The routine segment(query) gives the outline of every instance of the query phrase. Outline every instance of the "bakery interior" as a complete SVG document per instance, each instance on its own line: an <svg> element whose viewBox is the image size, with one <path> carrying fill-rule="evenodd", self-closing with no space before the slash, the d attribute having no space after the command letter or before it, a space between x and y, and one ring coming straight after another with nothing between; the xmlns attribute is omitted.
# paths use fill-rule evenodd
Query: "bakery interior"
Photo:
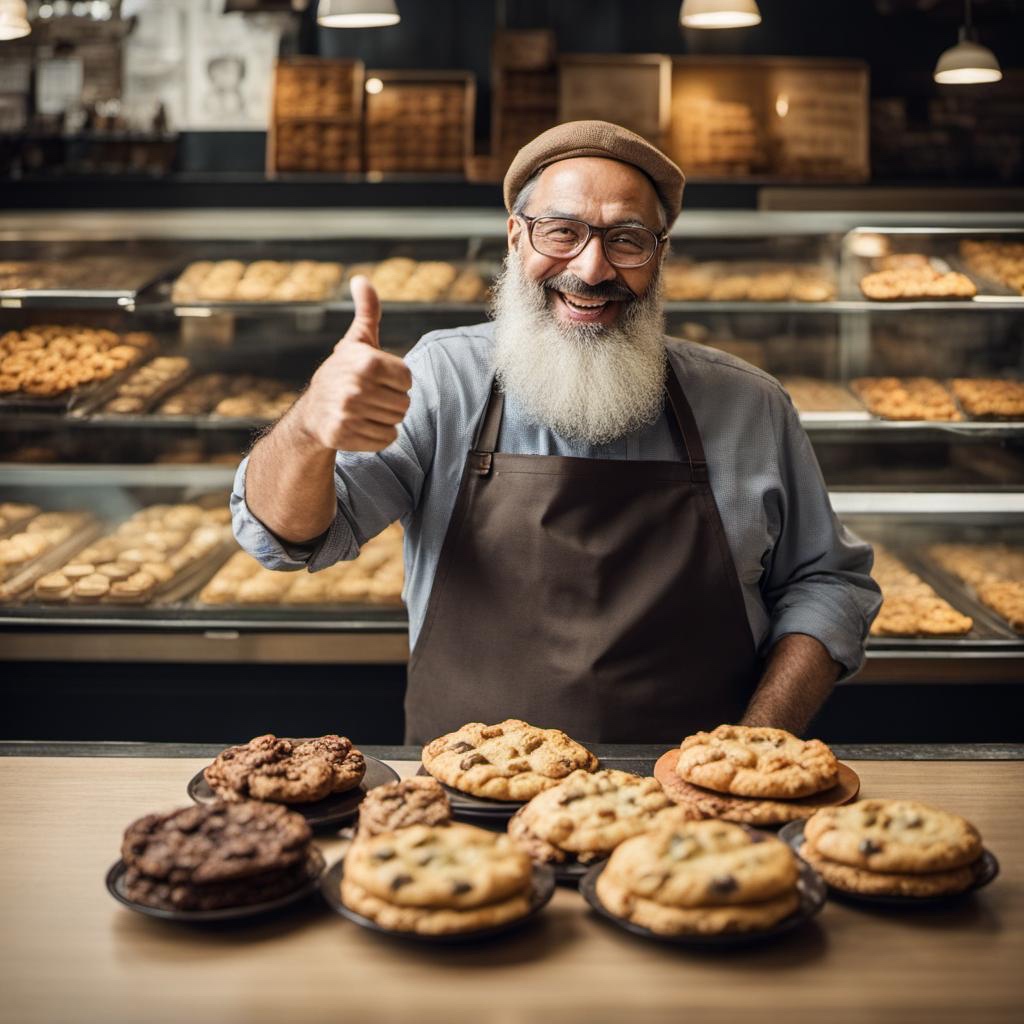
<svg viewBox="0 0 1024 1024"><path fill-rule="evenodd" d="M1024 0L0 0L0 1020L733 1020L774 1007L792 1021L1019 1021L1023 919L1019 806L1024 789ZM429 331L487 319L489 287L507 248L501 180L516 150L549 126L596 117L622 124L664 149L688 177L664 273L668 333L735 355L779 378L796 405L827 484L835 513L876 548L873 575L884 593L863 669L842 681L804 735L827 742L839 760L847 798L911 798L964 814L982 831L972 890L954 904L846 906L818 879L817 902L779 943L681 950L638 940L588 913L574 887L552 882L528 927L477 946L398 942L340 921L304 889L261 919L196 924L185 911L137 913L115 906L100 882L132 817L214 799L207 769L230 742L343 733L366 755L365 789L421 774L421 749L402 745L409 621L403 603L402 531L398 523L366 544L356 560L314 574L271 572L238 548L226 507L242 455L293 402L355 311L349 281L367 274L382 300L383 347L401 356ZM319 823L301 848L336 886L345 832L357 804ZM642 744L594 747L601 766L663 781L664 749ZM502 832L507 816L462 792L454 817ZM107 873L108 893L137 912L118 875Z"/></svg>

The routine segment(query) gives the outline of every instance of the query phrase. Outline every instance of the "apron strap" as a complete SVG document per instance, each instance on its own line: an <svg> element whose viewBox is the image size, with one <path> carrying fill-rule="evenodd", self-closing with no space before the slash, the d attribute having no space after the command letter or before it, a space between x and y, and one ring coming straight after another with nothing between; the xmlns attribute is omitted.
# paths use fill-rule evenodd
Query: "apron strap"
<svg viewBox="0 0 1024 1024"><path fill-rule="evenodd" d="M666 374L666 392L680 432L691 471L691 479L696 482L708 482L707 463L699 431L690 405L684 393L674 370L668 364ZM473 449L476 472L483 476L490 472L492 457L496 450L504 406L504 396L495 377L492 382L487 404L479 426Z"/></svg>
<svg viewBox="0 0 1024 1024"><path fill-rule="evenodd" d="M681 434L691 470L691 479L696 482L707 482L709 478L706 459L699 430L690 405L684 393L675 371L669 362L667 366L666 381L666 391Z"/></svg>

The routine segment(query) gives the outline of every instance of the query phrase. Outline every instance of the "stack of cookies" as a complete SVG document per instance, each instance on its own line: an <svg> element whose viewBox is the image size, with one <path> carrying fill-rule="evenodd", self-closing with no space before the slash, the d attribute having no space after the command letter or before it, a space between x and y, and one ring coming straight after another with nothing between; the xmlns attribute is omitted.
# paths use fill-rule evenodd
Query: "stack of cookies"
<svg viewBox="0 0 1024 1024"><path fill-rule="evenodd" d="M434 778L417 776L376 787L368 792L359 806L357 839L361 840L416 825L438 826L447 824L451 819L451 808L447 797L442 787Z"/></svg>
<svg viewBox="0 0 1024 1024"><path fill-rule="evenodd" d="M736 825L718 821L676 821L624 841L612 854L596 883L596 894L606 909L615 915L661 935L708 934L761 931L770 928L797 910L801 902L797 888L798 868L795 856L783 841Z"/></svg>
<svg viewBox="0 0 1024 1024"><path fill-rule="evenodd" d="M508 834L528 852L535 862L561 865L590 864L604 859L623 841L656 825L668 813L678 820L683 812L673 804L656 779L639 777L623 771L607 769L594 772L577 770L562 782L536 796L512 816L508 826Z"/></svg>
<svg viewBox="0 0 1024 1024"><path fill-rule="evenodd" d="M303 804L318 801L331 795L348 791L359 785L365 773L365 759L349 739L332 734L302 741L294 741L267 734L224 750L204 772L204 778L211 789L221 800L234 803L251 799L286 804Z"/></svg>
<svg viewBox="0 0 1024 1024"><path fill-rule="evenodd" d="M501 801L525 801L554 786L577 770L592 772L599 766L597 757L560 730L538 728L518 719L508 719L498 724L470 723L427 744L422 753L422 764L430 775L452 788L474 796Z"/></svg>
<svg viewBox="0 0 1024 1024"><path fill-rule="evenodd" d="M957 815L909 800L868 799L845 806L821 809L806 822L800 854L834 888L858 894L882 896L931 897L955 894L971 887L977 879L983 850L980 834L969 822Z"/></svg>
<svg viewBox="0 0 1024 1024"><path fill-rule="evenodd" d="M711 732L700 732L685 738L678 751L670 751L656 768L656 775L670 797L697 817L718 818L751 825L774 825L809 817L820 804L821 797L839 783L839 763L830 749L821 740L803 740L780 728L721 725Z"/></svg>
<svg viewBox="0 0 1024 1024"><path fill-rule="evenodd" d="M149 814L127 827L122 846L122 858L127 867L123 884L126 897L148 906L177 911L202 911L249 905L275 899L295 890L307 880L311 833L303 817L280 806L250 801L242 803L193 806L164 814Z"/></svg>
<svg viewBox="0 0 1024 1024"><path fill-rule="evenodd" d="M531 908L532 866L528 855L507 836L459 823L434 826L419 824L366 838L354 843L346 856L341 891L342 902L350 909L386 929L429 935L471 932L508 923L526 915Z"/></svg>

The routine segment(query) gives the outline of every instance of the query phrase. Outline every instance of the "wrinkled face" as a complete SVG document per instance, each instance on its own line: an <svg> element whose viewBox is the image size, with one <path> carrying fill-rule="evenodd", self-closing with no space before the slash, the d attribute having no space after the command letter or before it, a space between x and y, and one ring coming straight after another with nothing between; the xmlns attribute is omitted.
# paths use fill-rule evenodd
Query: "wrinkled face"
<svg viewBox="0 0 1024 1024"><path fill-rule="evenodd" d="M592 236L584 250L568 260L540 254L530 244L526 223L512 215L508 222L509 249L518 253L525 276L546 288L548 307L557 320L565 325L588 324L610 326L617 323L630 302L645 294L660 269L665 249L661 246L647 265L636 268L616 268L607 260L600 236ZM627 224L645 226L660 235L664 221L655 189L647 177L636 168L614 160L588 157L560 161L546 168L539 177L523 212L530 217L560 216L577 219L598 227Z"/></svg>

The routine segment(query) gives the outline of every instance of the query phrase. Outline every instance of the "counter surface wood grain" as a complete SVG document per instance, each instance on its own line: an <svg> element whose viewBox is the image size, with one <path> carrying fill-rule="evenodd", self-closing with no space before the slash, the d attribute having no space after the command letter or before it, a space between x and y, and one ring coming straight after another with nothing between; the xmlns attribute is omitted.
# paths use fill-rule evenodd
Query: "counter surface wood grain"
<svg viewBox="0 0 1024 1024"><path fill-rule="evenodd" d="M767 946L699 953L641 941L598 920L574 891L561 888L539 919L516 934L474 947L425 947L375 936L328 912L317 900L279 917L206 929L149 920L118 905L104 889L105 871L117 857L123 828L141 814L186 804L185 783L206 760L170 759L8 757L0 760L0 1022L246 1022L395 1021L491 1024L608 1022L769 1020L793 1022L1004 1022L1024 1020L1024 762L854 762L862 780L862 796L913 797L963 814L977 825L1003 869L993 885L955 905L907 912L830 903L814 923ZM338 856L339 840L319 840L329 863ZM414 773L415 763L395 763L404 776Z"/></svg>

